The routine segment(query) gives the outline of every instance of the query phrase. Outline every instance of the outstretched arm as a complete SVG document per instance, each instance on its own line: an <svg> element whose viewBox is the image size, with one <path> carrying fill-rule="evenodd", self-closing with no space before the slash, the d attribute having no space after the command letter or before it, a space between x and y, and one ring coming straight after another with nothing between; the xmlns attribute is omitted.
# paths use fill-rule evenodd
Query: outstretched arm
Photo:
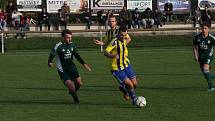
<svg viewBox="0 0 215 121"><path fill-rule="evenodd" d="M199 59L198 47L199 46L195 45L193 47L193 52L194 60L197 62L199 62L198 57Z"/></svg>

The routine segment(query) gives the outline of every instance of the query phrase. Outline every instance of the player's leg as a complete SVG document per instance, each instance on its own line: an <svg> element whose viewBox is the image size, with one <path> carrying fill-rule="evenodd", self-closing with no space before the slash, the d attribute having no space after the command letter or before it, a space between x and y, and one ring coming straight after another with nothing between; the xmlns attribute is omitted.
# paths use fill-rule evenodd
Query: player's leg
<svg viewBox="0 0 215 121"><path fill-rule="evenodd" d="M73 99L74 99L74 103L79 103L79 100L77 94L75 90L75 85L74 84L66 72L62 72L58 70L59 75L61 79L62 80L63 80L65 85L68 89L69 90L69 94L72 95Z"/></svg>
<svg viewBox="0 0 215 121"><path fill-rule="evenodd" d="M74 82L75 86L75 91L77 92L83 84L81 77L77 77L79 78L76 78Z"/></svg>
<svg viewBox="0 0 215 121"><path fill-rule="evenodd" d="M215 80L215 75L210 72L210 65L208 64L203 64L202 67L202 71L206 79L208 84L208 88L209 90L207 91L211 91L215 90L213 82L214 78Z"/></svg>
<svg viewBox="0 0 215 121"><path fill-rule="evenodd" d="M127 88L129 95L132 100L132 104L135 104L136 98L136 94L134 88L134 86L132 82L129 78L126 78L124 81L125 84Z"/></svg>
<svg viewBox="0 0 215 121"><path fill-rule="evenodd" d="M123 96L125 100L129 100L129 95L125 85L123 81L124 79L124 74L125 76L124 72L120 71L111 71L112 74L116 79L119 83L120 85L119 84L119 89L123 94Z"/></svg>
<svg viewBox="0 0 215 121"><path fill-rule="evenodd" d="M136 89L138 83L136 77L136 75L131 65L129 64L127 68L125 70L127 76L131 81L133 84L134 89Z"/></svg>

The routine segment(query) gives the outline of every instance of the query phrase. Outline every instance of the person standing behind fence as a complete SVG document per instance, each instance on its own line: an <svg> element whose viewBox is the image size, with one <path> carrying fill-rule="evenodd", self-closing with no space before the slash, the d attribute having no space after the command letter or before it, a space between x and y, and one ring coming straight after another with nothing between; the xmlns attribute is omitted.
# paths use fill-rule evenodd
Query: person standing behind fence
<svg viewBox="0 0 215 121"><path fill-rule="evenodd" d="M90 30L91 25L91 21L92 17L91 13L89 9L87 9L82 15L84 23L86 24L86 30Z"/></svg>
<svg viewBox="0 0 215 121"><path fill-rule="evenodd" d="M202 12L200 22L201 20L201 24L206 23L210 24L209 25L210 28L211 26L211 22L213 18L213 17L210 11L209 11L207 6L205 6L205 8Z"/></svg>
<svg viewBox="0 0 215 121"><path fill-rule="evenodd" d="M124 25L128 26L128 29L131 29L132 21L132 16L131 12L126 9L128 8L124 6L122 10L120 11L119 15L120 21L120 25Z"/></svg>
<svg viewBox="0 0 215 121"><path fill-rule="evenodd" d="M193 27L196 27L197 22L199 24L200 24L201 14L200 8L198 7L197 7L194 12L193 21Z"/></svg>
<svg viewBox="0 0 215 121"><path fill-rule="evenodd" d="M6 14L3 9L0 9L0 31L5 31L5 29L7 25L6 18Z"/></svg>
<svg viewBox="0 0 215 121"><path fill-rule="evenodd" d="M101 10L97 12L97 21L99 25L98 26L99 31L100 30L104 24L104 18L102 14L103 14L103 11Z"/></svg>
<svg viewBox="0 0 215 121"><path fill-rule="evenodd" d="M42 26L44 23L47 27L48 25L48 31L50 31L50 24L49 15L45 7L44 9L43 7L42 12L40 12L39 17L39 23L40 31L42 31Z"/></svg>
<svg viewBox="0 0 215 121"><path fill-rule="evenodd" d="M70 7L67 3L67 1L64 1L64 3L62 7L61 8L61 12L62 16L64 19L64 26L66 30L67 28L67 24L69 20L70 11Z"/></svg>
<svg viewBox="0 0 215 121"><path fill-rule="evenodd" d="M10 1L9 0L7 7L6 7L7 21L8 26L10 27L14 26L12 24L12 15L13 11L17 10L17 8L14 2Z"/></svg>
<svg viewBox="0 0 215 121"><path fill-rule="evenodd" d="M164 10L166 17L166 18L168 22L172 22L173 11L173 7L172 2L171 4L168 0L168 2L164 4Z"/></svg>

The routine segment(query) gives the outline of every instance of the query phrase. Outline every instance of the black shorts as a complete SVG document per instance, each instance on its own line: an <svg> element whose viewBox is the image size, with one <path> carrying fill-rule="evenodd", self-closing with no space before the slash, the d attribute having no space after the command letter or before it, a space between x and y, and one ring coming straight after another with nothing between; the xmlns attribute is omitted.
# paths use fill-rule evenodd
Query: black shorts
<svg viewBox="0 0 215 121"><path fill-rule="evenodd" d="M62 81L63 79L64 83L68 80L74 80L79 77L80 77L79 73L77 69L71 69L73 70L65 71L62 72L58 70L58 73Z"/></svg>

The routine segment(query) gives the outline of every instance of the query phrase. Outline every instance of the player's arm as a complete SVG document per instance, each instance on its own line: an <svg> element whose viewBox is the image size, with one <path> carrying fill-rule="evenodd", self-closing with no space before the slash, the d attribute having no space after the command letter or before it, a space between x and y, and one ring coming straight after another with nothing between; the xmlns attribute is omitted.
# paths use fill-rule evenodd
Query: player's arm
<svg viewBox="0 0 215 121"><path fill-rule="evenodd" d="M53 51L53 49L52 49L48 58L48 67L53 67L53 60L55 56L55 53Z"/></svg>
<svg viewBox="0 0 215 121"><path fill-rule="evenodd" d="M111 52L116 46L116 41L112 41L107 47L104 52L104 55L109 58L116 58L117 56L117 52L116 54L112 54Z"/></svg>
<svg viewBox="0 0 215 121"><path fill-rule="evenodd" d="M196 36L193 40L193 53L194 59L197 63L199 60L198 61L199 56L198 49L198 44L196 38Z"/></svg>
<svg viewBox="0 0 215 121"><path fill-rule="evenodd" d="M85 62L81 57L78 52L76 48L75 49L73 52L75 53L73 53L78 62L83 65L86 70L91 71L91 67L87 64Z"/></svg>
<svg viewBox="0 0 215 121"><path fill-rule="evenodd" d="M126 45L127 45L131 42L131 38L128 33L126 36Z"/></svg>
<svg viewBox="0 0 215 121"><path fill-rule="evenodd" d="M97 45L103 46L103 45L107 44L108 38L107 31L103 41L102 40L94 39L94 43Z"/></svg>
<svg viewBox="0 0 215 121"><path fill-rule="evenodd" d="M193 49L194 60L198 62L199 55L198 51L198 47L199 46L195 45L194 44Z"/></svg>
<svg viewBox="0 0 215 121"><path fill-rule="evenodd" d="M109 58L116 58L117 56L117 54L111 54L110 52L106 51L104 51L104 55Z"/></svg>

